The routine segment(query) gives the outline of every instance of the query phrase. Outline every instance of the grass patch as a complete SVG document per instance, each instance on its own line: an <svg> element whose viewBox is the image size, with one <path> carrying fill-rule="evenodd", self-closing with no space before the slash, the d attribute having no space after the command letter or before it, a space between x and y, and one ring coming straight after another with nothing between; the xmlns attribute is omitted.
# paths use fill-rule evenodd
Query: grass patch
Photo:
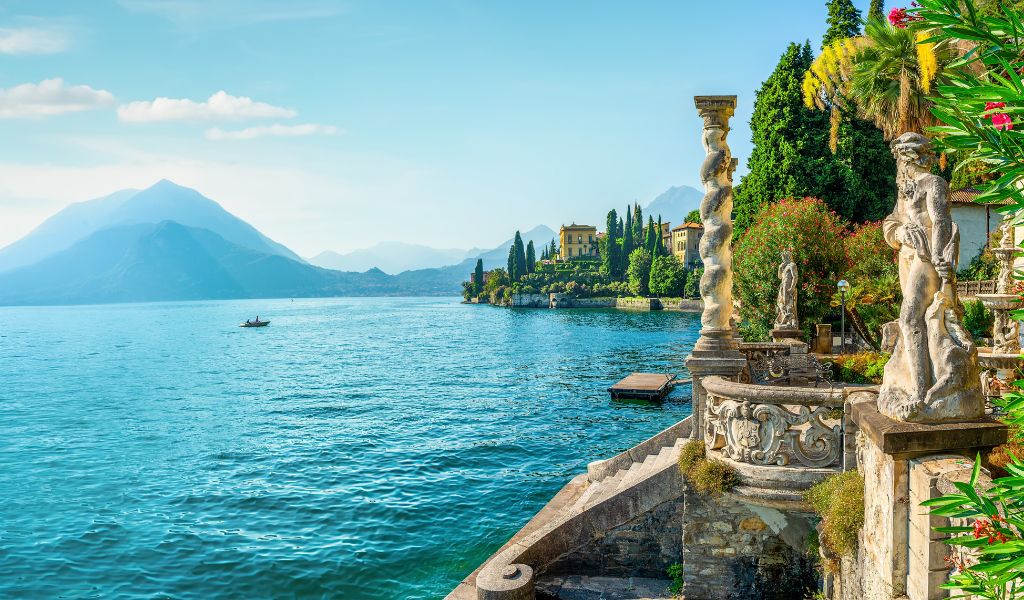
<svg viewBox="0 0 1024 600"><path fill-rule="evenodd" d="M736 486L739 482L737 472L730 466L722 462L706 457L705 446L703 440L690 440L681 450L679 462L680 472L699 494L704 495L724 493Z"/></svg>
<svg viewBox="0 0 1024 600"><path fill-rule="evenodd" d="M848 471L828 477L812 487L805 494L805 499L822 519L819 540L826 557L823 565L826 571L832 573L838 572L839 558L854 554L858 544L858 534L864 524L864 479L857 471Z"/></svg>

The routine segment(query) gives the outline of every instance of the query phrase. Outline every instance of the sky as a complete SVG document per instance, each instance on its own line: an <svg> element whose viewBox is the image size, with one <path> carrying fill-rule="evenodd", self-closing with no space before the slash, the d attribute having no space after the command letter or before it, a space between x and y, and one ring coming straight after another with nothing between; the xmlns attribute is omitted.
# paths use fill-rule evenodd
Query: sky
<svg viewBox="0 0 1024 600"><path fill-rule="evenodd" d="M605 213L635 200L645 204L674 184L700 187L700 122L693 104L694 95L736 94L740 99L729 140L743 175L751 147L748 123L755 92L791 41L810 40L816 51L826 27L825 0L637 1L489 1L164 0L72 1L0 0L0 247L13 242L64 206L127 188L143 188L165 178L196 189L304 257L328 249L343 252L390 240L453 248L489 247L538 224L603 223ZM855 1L866 12L868 0Z"/></svg>

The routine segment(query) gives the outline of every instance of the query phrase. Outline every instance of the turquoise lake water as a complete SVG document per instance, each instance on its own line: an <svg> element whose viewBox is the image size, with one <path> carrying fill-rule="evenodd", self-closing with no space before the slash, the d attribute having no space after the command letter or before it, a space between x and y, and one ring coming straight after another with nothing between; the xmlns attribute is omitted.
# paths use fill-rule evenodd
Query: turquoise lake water
<svg viewBox="0 0 1024 600"><path fill-rule="evenodd" d="M510 310L459 304L456 300L418 298L190 302L72 307L0 308L0 597L57 598L440 598L508 538L587 463L630 447L689 414L689 386L680 386L663 405L611 402L605 389L631 371L685 371L682 364L700 329L698 315L664 312ZM273 323L265 329L240 329L236 323L257 314Z"/></svg>

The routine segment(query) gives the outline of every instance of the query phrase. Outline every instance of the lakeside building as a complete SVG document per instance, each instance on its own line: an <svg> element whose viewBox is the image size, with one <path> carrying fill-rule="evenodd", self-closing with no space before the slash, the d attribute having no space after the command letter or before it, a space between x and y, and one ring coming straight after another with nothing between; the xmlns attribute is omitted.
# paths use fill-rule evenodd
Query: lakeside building
<svg viewBox="0 0 1024 600"><path fill-rule="evenodd" d="M559 232L559 260L566 260L579 257L596 257L598 253L597 230L595 226L573 224L568 226L562 225Z"/></svg>
<svg viewBox="0 0 1024 600"><path fill-rule="evenodd" d="M696 223L684 223L671 230L671 241L668 246L672 252L688 269L701 264L701 259L699 253L699 243L704 233L704 229L703 225Z"/></svg>
<svg viewBox="0 0 1024 600"><path fill-rule="evenodd" d="M960 236L959 268L965 267L988 246L991 233L1001 226L1005 214L998 211L999 207L1006 203L992 205L977 203L976 199L980 196L981 190L970 187L951 191L949 196L952 219L959 226Z"/></svg>
<svg viewBox="0 0 1024 600"><path fill-rule="evenodd" d="M672 233L671 226L670 222L661 222L661 231L662 243L663 247L667 249L671 249Z"/></svg>

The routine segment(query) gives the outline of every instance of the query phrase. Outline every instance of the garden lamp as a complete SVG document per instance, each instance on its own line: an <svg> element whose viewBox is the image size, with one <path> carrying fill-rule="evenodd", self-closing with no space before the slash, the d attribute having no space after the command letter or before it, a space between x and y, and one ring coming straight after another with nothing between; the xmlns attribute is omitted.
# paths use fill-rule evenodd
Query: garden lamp
<svg viewBox="0 0 1024 600"><path fill-rule="evenodd" d="M850 288L850 284L845 280L840 280L837 285L839 291L841 304L841 329L840 333L841 337L840 350L840 354L845 354L845 298Z"/></svg>

